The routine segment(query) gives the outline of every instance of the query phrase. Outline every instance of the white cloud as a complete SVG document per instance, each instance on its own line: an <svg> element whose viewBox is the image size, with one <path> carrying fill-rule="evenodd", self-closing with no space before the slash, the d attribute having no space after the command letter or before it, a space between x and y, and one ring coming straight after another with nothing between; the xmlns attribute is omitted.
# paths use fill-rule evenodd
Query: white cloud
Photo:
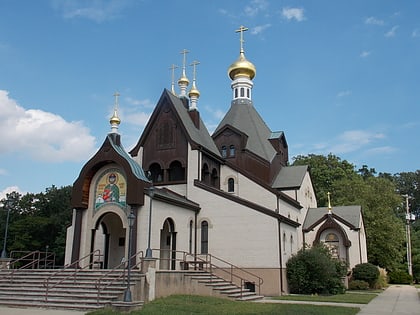
<svg viewBox="0 0 420 315"><path fill-rule="evenodd" d="M251 34L256 35L261 33L267 29L267 28L271 27L271 24L266 24L264 25L260 25L255 27L251 29Z"/></svg>
<svg viewBox="0 0 420 315"><path fill-rule="evenodd" d="M83 18L94 21L99 23L107 20L111 20L116 18L120 16L122 10L128 6L129 1L125 0L52 0L52 5L54 9L58 11L62 14L64 18L68 19L79 18Z"/></svg>
<svg viewBox="0 0 420 315"><path fill-rule="evenodd" d="M151 115L151 113L139 112L133 112L125 115L121 118L123 123L126 122L133 125L144 127L149 119Z"/></svg>
<svg viewBox="0 0 420 315"><path fill-rule="evenodd" d="M383 147L378 147L372 148L367 150L366 153L370 155L375 155L391 153L396 151L396 148L389 146L381 146Z"/></svg>
<svg viewBox="0 0 420 315"><path fill-rule="evenodd" d="M18 186L9 186L11 187L7 187L1 191L0 192L0 200L6 198L6 194L8 194L12 192L17 192L21 194L24 194L20 189Z"/></svg>
<svg viewBox="0 0 420 315"><path fill-rule="evenodd" d="M383 20L378 19L374 17L369 17L365 19L365 24L376 25L380 25L380 26L385 24Z"/></svg>
<svg viewBox="0 0 420 315"><path fill-rule="evenodd" d="M245 6L244 11L245 15L249 17L253 17L257 15L257 14L266 10L268 6L268 2L265 0L252 0L249 4Z"/></svg>
<svg viewBox="0 0 420 315"><path fill-rule="evenodd" d="M420 37L420 30L418 29L414 29L412 32L412 37L415 38Z"/></svg>
<svg viewBox="0 0 420 315"><path fill-rule="evenodd" d="M366 58L371 55L371 51L362 51L359 56L362 58Z"/></svg>
<svg viewBox="0 0 420 315"><path fill-rule="evenodd" d="M127 97L123 100L130 105L139 106L146 108L154 108L155 104L149 99L140 100L131 98L132 97Z"/></svg>
<svg viewBox="0 0 420 315"><path fill-rule="evenodd" d="M43 161L55 162L72 161L84 161L95 151L95 138L90 134L88 129L83 126L81 122L67 122L62 117L55 114L35 109L26 109L20 106L14 99L10 98L7 91L0 90L0 110L3 116L3 122L0 126L0 132L2 136L0 139L0 153L11 153L9 152L21 153L32 158Z"/></svg>
<svg viewBox="0 0 420 315"><path fill-rule="evenodd" d="M351 95L353 93L349 90L344 90L346 91L340 91L337 95L338 98L341 98L346 97Z"/></svg>
<svg viewBox="0 0 420 315"><path fill-rule="evenodd" d="M304 9L302 8L291 8L287 7L282 9L281 15L288 20L292 20L294 19L299 22L300 22L306 19L304 15Z"/></svg>
<svg viewBox="0 0 420 315"><path fill-rule="evenodd" d="M373 132L361 130L351 130L344 132L335 139L336 144L333 144L329 151L339 155L340 154L352 152L360 149L366 146L376 140L385 138L385 134Z"/></svg>
<svg viewBox="0 0 420 315"><path fill-rule="evenodd" d="M394 26L390 29L392 30L390 30L386 33L385 34L384 36L387 37L394 37L396 34L396 32L399 27L400 26Z"/></svg>

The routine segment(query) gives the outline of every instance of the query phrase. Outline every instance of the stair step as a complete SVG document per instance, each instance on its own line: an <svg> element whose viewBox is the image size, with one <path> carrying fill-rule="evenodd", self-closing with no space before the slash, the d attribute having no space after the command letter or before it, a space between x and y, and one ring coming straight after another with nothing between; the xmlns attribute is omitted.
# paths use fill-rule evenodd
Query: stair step
<svg viewBox="0 0 420 315"><path fill-rule="evenodd" d="M0 271L0 305L11 307L30 307L85 310L92 310L116 303L120 301L127 286L126 277L121 269L109 274L109 270L77 270L73 269L64 271L52 270L15 270L17 271L3 270ZM138 281L142 280L144 276L137 269L131 273L132 286ZM45 298L47 281L48 278L48 299ZM99 284L101 289L99 296L97 286ZM139 303L135 302L135 307Z"/></svg>
<svg viewBox="0 0 420 315"><path fill-rule="evenodd" d="M237 301L251 301L260 300L264 298L264 296L253 294L255 295L244 296L241 298L236 298Z"/></svg>
<svg viewBox="0 0 420 315"><path fill-rule="evenodd" d="M244 292L240 292L229 294L228 296L232 298L239 298L247 296L254 296L255 294L255 292L246 292L242 291Z"/></svg>

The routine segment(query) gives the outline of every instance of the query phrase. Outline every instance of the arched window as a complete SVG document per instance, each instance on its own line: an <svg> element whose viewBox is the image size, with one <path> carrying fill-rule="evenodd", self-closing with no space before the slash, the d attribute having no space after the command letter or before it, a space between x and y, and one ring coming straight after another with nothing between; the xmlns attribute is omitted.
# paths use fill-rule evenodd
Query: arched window
<svg viewBox="0 0 420 315"><path fill-rule="evenodd" d="M235 98L239 97L238 96L238 88L235 88Z"/></svg>
<svg viewBox="0 0 420 315"><path fill-rule="evenodd" d="M193 247L193 245L192 247L193 243L193 222L194 221L190 220L189 227L189 252L191 255Z"/></svg>
<svg viewBox="0 0 420 315"><path fill-rule="evenodd" d="M331 254L333 258L339 258L339 240L338 236L334 233L328 233L325 238L325 244L330 250Z"/></svg>
<svg viewBox="0 0 420 315"><path fill-rule="evenodd" d="M247 89L247 98L250 98L250 89Z"/></svg>
<svg viewBox="0 0 420 315"><path fill-rule="evenodd" d="M185 169L179 161L174 161L170 164L168 172L169 180L170 181L178 181L185 180Z"/></svg>
<svg viewBox="0 0 420 315"><path fill-rule="evenodd" d="M218 188L219 184L218 186L219 181L218 180L219 178L217 170L214 167L211 174L211 186Z"/></svg>
<svg viewBox="0 0 420 315"><path fill-rule="evenodd" d="M228 192L234 192L234 180L233 178L229 178L228 181Z"/></svg>
<svg viewBox="0 0 420 315"><path fill-rule="evenodd" d="M243 97L245 96L244 88L242 87L240 90L240 96Z"/></svg>
<svg viewBox="0 0 420 315"><path fill-rule="evenodd" d="M222 146L221 149L221 154L223 158L226 158L227 156L227 150L226 146Z"/></svg>
<svg viewBox="0 0 420 315"><path fill-rule="evenodd" d="M208 254L208 222L206 221L202 221L201 224L201 254Z"/></svg>
<svg viewBox="0 0 420 315"><path fill-rule="evenodd" d="M290 252L293 253L293 235L291 235L290 238Z"/></svg>
<svg viewBox="0 0 420 315"><path fill-rule="evenodd" d="M286 235L287 234L283 233L283 250L285 254L286 252Z"/></svg>
<svg viewBox="0 0 420 315"><path fill-rule="evenodd" d="M230 157L234 157L235 155L235 147L234 145L230 145L229 154Z"/></svg>
<svg viewBox="0 0 420 315"><path fill-rule="evenodd" d="M154 163L149 166L150 178L148 179L152 180L153 183L158 183L163 181L163 171L161 167L158 163Z"/></svg>
<svg viewBox="0 0 420 315"><path fill-rule="evenodd" d="M202 182L207 183L205 184L210 184L210 174L209 169L207 164L205 163L202 168L201 174L201 178Z"/></svg>

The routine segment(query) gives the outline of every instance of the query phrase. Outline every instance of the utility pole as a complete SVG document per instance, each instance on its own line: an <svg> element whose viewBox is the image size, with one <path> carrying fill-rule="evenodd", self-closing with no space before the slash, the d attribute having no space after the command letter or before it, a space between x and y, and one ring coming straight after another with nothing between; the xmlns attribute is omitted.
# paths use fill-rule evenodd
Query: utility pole
<svg viewBox="0 0 420 315"><path fill-rule="evenodd" d="M404 195L406 203L406 230L407 250L407 257L408 271L409 275L413 276L412 267L411 246L411 241L410 224L412 217L409 210L409 198L408 194Z"/></svg>

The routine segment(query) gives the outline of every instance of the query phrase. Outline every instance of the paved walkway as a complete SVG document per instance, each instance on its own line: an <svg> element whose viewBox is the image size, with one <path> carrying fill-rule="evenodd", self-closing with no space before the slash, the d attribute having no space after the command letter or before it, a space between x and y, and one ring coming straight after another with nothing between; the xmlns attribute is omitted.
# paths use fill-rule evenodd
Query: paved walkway
<svg viewBox="0 0 420 315"><path fill-rule="evenodd" d="M367 305L362 308L358 315L378 315L376 314L386 315L390 314L397 315L420 315L420 301L418 291L414 286L404 285L392 285L374 299Z"/></svg>
<svg viewBox="0 0 420 315"><path fill-rule="evenodd" d="M299 304L326 305L350 307L358 307L362 310L357 314L360 315L420 315L420 299L418 293L419 292L414 286L404 285L392 285L374 299L368 304L337 303L325 302L312 302L300 301L278 300L265 299L255 302L266 303L276 303Z"/></svg>

